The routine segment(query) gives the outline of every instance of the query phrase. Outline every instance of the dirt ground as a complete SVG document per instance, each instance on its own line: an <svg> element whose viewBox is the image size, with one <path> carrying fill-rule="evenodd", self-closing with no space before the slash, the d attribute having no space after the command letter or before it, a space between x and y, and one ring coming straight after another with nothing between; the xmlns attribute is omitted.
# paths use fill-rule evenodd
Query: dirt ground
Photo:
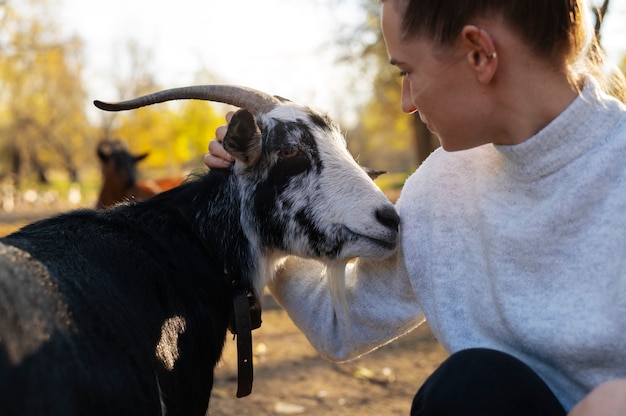
<svg viewBox="0 0 626 416"><path fill-rule="evenodd" d="M217 416L246 415L307 415L311 416L358 415L408 415L413 395L424 380L447 356L440 344L436 341L426 324L409 334L379 349L356 360L345 363L332 363L321 358L291 321L285 312L267 294L263 301L263 326L253 332L254 366L254 384L251 396L239 399L235 397L237 386L236 342L229 333L223 357L215 372L215 382L208 414ZM37 218L33 217L23 218L0 215L0 237Z"/></svg>
<svg viewBox="0 0 626 416"><path fill-rule="evenodd" d="M239 399L235 397L237 383L236 342L228 337L223 358L215 373L216 379L209 408L208 415L309 415L313 416L356 415L380 416L385 415L408 415L413 396L426 377L447 357L447 353L435 339L426 323L414 331L379 349L356 360L344 363L333 363L321 358L291 321L285 312L266 296L262 327L253 332L254 366L254 384L251 396Z"/></svg>

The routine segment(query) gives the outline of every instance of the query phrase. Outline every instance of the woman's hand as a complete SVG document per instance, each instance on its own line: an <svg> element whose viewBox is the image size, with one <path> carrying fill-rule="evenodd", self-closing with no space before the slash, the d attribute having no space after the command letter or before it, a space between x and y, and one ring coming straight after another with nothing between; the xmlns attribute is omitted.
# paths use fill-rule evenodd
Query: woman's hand
<svg viewBox="0 0 626 416"><path fill-rule="evenodd" d="M222 142L226 133L228 128L228 124L217 127L215 133L216 137L209 142L208 148L209 152L204 155L204 163L210 168L227 168L231 166L235 159L224 149ZM226 120L229 124L234 112L231 111L226 114Z"/></svg>
<svg viewBox="0 0 626 416"><path fill-rule="evenodd" d="M615 416L626 415L626 379L617 379L600 384L594 389L569 412L567 416Z"/></svg>

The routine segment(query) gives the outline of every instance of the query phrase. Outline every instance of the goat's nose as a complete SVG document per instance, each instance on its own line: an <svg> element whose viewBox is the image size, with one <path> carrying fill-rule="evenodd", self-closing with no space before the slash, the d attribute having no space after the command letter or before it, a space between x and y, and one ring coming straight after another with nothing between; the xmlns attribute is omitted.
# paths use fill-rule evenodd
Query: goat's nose
<svg viewBox="0 0 626 416"><path fill-rule="evenodd" d="M387 207L377 209L375 213L377 220L382 224L388 227L397 231L399 225L400 219L394 207L392 206L385 206Z"/></svg>

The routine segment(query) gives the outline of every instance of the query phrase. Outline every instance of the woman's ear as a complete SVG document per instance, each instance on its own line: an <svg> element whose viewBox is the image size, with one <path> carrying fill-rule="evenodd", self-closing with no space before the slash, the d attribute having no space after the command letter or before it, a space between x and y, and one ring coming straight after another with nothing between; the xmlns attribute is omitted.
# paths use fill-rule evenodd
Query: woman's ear
<svg viewBox="0 0 626 416"><path fill-rule="evenodd" d="M469 48L467 55L467 59L468 63L476 75L479 82L486 84L490 82L494 76L498 66L498 57L493 39L489 33L485 30L473 25L467 25L462 29L461 38L464 45Z"/></svg>

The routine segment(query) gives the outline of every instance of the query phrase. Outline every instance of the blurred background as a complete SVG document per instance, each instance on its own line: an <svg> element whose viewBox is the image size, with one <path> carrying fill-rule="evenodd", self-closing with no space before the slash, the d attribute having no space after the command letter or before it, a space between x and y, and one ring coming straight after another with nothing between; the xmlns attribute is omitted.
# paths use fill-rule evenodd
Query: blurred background
<svg viewBox="0 0 626 416"><path fill-rule="evenodd" d="M0 0L0 220L28 212L64 209L73 206L93 206L102 179L95 151L99 139L120 138L134 154L149 152L149 156L139 165L140 177L178 176L203 167L202 156L228 108L222 105L199 102L168 103L124 113L102 113L92 106L93 99L116 101L167 88L193 84L226 83L245 85L316 107L340 122L352 153L363 165L391 172L379 180L384 189L399 189L406 178L438 144L417 117L399 112L399 76L389 64L378 26L379 2L372 0L242 0L216 1L180 0L175 3L158 0L109 0L103 3L78 0ZM626 0L591 0L594 11L606 7L600 32L602 43L614 68L624 70L626 45Z"/></svg>

